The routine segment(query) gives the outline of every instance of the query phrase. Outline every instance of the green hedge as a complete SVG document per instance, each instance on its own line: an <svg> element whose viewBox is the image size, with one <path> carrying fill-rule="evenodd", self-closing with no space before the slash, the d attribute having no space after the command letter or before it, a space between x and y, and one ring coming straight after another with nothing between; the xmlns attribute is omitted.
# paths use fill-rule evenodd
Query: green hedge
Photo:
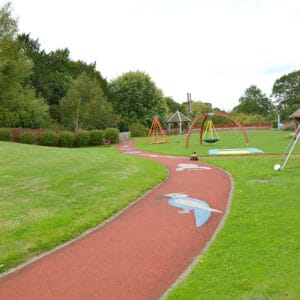
<svg viewBox="0 0 300 300"><path fill-rule="evenodd" d="M76 147L83 147L88 146L88 145L90 141L90 132L86 131L81 131L75 134L75 138L74 143Z"/></svg>
<svg viewBox="0 0 300 300"><path fill-rule="evenodd" d="M46 146L56 146L58 143L58 136L55 132L47 131L49 132L45 132L41 133L39 140L40 140L40 144Z"/></svg>
<svg viewBox="0 0 300 300"><path fill-rule="evenodd" d="M105 136L105 134L103 130L98 130L94 129L96 130L91 130L90 135L90 142L89 144L93 146L103 145L103 139Z"/></svg>
<svg viewBox="0 0 300 300"><path fill-rule="evenodd" d="M0 129L0 141L11 141L13 137L13 136L10 130L6 129Z"/></svg>
<svg viewBox="0 0 300 300"><path fill-rule="evenodd" d="M69 131L63 131L58 134L52 131L46 131L40 134L38 143L45 146L78 147L85 147L89 145L96 146L103 145L103 140L108 139L111 144L115 144L119 142L119 130L116 128L108 128L103 130L94 129L89 132L84 130L80 131L75 134ZM22 132L18 137L20 143L31 144L37 143L37 137L34 132L29 131L27 132ZM7 141L12 141L13 136L10 130L6 129L0 129L0 140ZM135 137L139 134L145 133L145 129L139 124L134 124L138 126L136 126Z"/></svg>
<svg viewBox="0 0 300 300"><path fill-rule="evenodd" d="M21 134L20 132L19 139L20 143L29 144L35 144L37 139L34 133L30 132L22 132Z"/></svg>
<svg viewBox="0 0 300 300"><path fill-rule="evenodd" d="M150 129L145 126L141 124L137 123L136 123L129 125L129 128L128 128L131 133L131 136L134 137L146 137L148 134L149 130Z"/></svg>
<svg viewBox="0 0 300 300"><path fill-rule="evenodd" d="M107 128L105 131L105 138L110 140L110 143L115 144L119 142L119 130L116 128Z"/></svg>
<svg viewBox="0 0 300 300"><path fill-rule="evenodd" d="M64 147L72 147L74 144L75 136L72 132L66 131L62 131L59 135L59 146Z"/></svg>
<svg viewBox="0 0 300 300"><path fill-rule="evenodd" d="M278 120L273 120L272 123L272 128L277 129L278 127Z"/></svg>

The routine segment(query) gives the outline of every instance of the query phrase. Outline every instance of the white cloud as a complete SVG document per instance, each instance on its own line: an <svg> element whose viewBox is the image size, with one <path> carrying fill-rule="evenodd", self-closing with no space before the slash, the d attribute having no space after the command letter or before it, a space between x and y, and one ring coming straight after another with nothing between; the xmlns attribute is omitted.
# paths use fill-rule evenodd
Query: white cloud
<svg viewBox="0 0 300 300"><path fill-rule="evenodd" d="M211 102L213 106L229 110L238 104L238 99L250 85L256 84L265 94L269 95L274 81L281 76L299 68L300 43L298 37L298 30L300 26L300 2L295 0L263 0L259 1L247 0L217 0L213 1L205 0L112 0L108 1L100 0L71 1L63 0L25 0L13 0L14 14L19 17L19 32L31 33L32 38L39 38L42 47L48 51L66 47L70 50L72 59L80 59L90 62L96 61L98 69L104 77L110 80L130 70L142 70L149 74L166 96L171 96L178 102L185 101L187 92L191 93L193 99Z"/></svg>

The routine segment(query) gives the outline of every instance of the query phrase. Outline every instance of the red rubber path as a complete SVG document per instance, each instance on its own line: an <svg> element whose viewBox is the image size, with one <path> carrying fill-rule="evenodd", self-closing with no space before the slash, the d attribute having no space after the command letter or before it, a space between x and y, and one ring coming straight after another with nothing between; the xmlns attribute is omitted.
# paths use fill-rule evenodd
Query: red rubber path
<svg viewBox="0 0 300 300"><path fill-rule="evenodd" d="M154 155L141 151L135 152L131 141L118 146L119 151L125 152L129 155L136 155L163 163L169 170L169 177L164 183L148 193L113 220L80 239L26 266L0 278L0 299L19 300L76 299L131 299L158 299L176 280L188 267L201 252L213 235L225 215L231 191L231 181L229 175L220 169L200 162L191 162L189 158ZM170 193L182 193L194 198L204 200L213 208L221 210L223 214L213 212L207 222L201 227L196 227L193 212L187 213L178 213L181 209L169 205L167 199L157 201L156 197L165 195ZM180 163L193 163L201 167L209 167L212 169L187 170L175 171Z"/></svg>

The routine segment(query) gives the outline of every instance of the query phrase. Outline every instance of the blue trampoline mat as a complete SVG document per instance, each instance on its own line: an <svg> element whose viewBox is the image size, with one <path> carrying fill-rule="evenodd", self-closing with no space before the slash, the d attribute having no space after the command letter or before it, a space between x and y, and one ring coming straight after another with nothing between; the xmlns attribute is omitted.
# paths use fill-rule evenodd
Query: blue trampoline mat
<svg viewBox="0 0 300 300"><path fill-rule="evenodd" d="M209 154L217 155L220 154L224 155L229 154L244 154L259 153L263 153L263 151L259 149L255 148L235 148L231 149L213 149L209 150Z"/></svg>

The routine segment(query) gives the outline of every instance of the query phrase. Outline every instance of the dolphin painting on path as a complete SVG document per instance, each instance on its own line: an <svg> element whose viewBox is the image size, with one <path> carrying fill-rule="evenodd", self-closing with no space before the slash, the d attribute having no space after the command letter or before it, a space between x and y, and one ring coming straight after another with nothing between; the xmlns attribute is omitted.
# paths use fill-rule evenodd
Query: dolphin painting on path
<svg viewBox="0 0 300 300"><path fill-rule="evenodd" d="M199 227L206 223L210 216L212 212L221 213L222 213L222 211L215 209L211 208L205 201L194 198L192 198L185 194L177 193L171 193L156 198L159 200L166 198L169 199L168 202L171 206L182 208L181 214L182 213L189 213L192 209L194 212L195 219L196 225L196 227Z"/></svg>

